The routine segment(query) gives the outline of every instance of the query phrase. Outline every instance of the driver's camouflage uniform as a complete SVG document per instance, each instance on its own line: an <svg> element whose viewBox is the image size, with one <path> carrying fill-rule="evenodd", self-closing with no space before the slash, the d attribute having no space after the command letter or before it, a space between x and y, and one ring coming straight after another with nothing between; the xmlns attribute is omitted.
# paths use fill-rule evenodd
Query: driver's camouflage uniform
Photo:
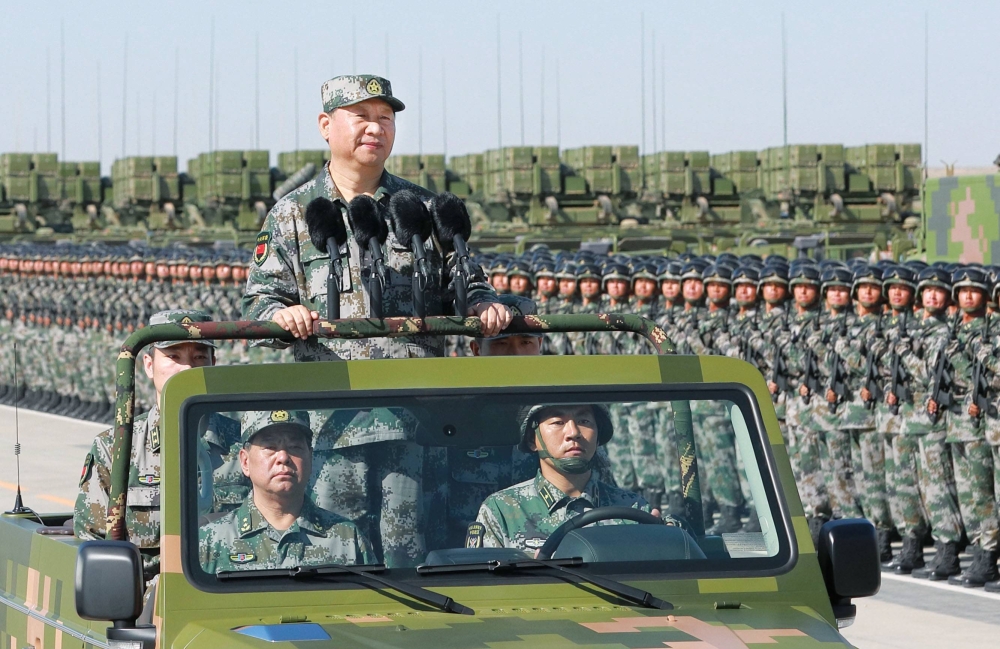
<svg viewBox="0 0 1000 649"><path fill-rule="evenodd" d="M539 471L535 478L500 491L487 498L480 509L476 523L470 525L466 540L466 547L505 547L518 548L532 553L541 547L552 532L568 519L595 508L618 506L630 507L650 512L652 508L642 497L632 492L603 483L593 475L580 496L571 498L546 480ZM596 525L613 525L627 522L618 519L595 522Z"/></svg>
<svg viewBox="0 0 1000 649"><path fill-rule="evenodd" d="M305 497L300 515L287 530L278 530L267 521L256 506L251 493L238 509L199 529L199 555L202 568L209 573L236 570L256 570L276 568L291 568L304 565L342 564L351 565L375 563L369 542L354 523L343 517L313 505L309 499Z"/></svg>

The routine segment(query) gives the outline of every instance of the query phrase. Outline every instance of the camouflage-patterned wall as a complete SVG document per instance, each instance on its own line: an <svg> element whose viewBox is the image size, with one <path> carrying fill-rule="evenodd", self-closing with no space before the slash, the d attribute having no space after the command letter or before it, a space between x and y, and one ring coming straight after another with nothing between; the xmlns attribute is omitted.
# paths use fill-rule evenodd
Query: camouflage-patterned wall
<svg viewBox="0 0 1000 649"><path fill-rule="evenodd" d="M928 179L925 184L923 200L925 249L928 263L939 260L987 264L1000 263L1000 174L981 176L949 177Z"/></svg>

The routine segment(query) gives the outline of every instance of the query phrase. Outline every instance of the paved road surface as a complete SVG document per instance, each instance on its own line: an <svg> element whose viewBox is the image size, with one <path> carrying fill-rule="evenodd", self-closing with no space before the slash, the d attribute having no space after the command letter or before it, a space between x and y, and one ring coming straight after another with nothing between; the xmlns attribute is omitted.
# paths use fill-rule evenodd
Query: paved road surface
<svg viewBox="0 0 1000 649"><path fill-rule="evenodd" d="M72 512L83 462L96 435L107 426L20 409L17 418L21 446L20 465L22 495L25 505L39 512ZM13 506L17 471L13 452L15 441L15 411L12 407L0 406L0 511L6 511Z"/></svg>
<svg viewBox="0 0 1000 649"><path fill-rule="evenodd" d="M881 591L876 597L858 601L858 619L854 625L843 630L843 635L860 649L997 649L1000 645L1000 595L989 595L979 590L969 591L945 585L933 585L906 577L884 577ZM25 504L41 512L70 512L76 496L80 469L94 437L104 426L23 410L19 411L22 492ZM14 497L15 467L13 455L14 435L14 410L0 405L0 511L11 507Z"/></svg>

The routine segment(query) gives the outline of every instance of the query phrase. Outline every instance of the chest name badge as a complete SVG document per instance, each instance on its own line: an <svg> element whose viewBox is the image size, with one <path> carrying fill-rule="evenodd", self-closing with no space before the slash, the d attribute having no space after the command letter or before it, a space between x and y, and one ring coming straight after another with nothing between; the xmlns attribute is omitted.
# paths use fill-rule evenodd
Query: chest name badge
<svg viewBox="0 0 1000 649"><path fill-rule="evenodd" d="M479 448L465 452L467 456L474 459L483 459L487 458L491 455L490 451L482 448Z"/></svg>
<svg viewBox="0 0 1000 649"><path fill-rule="evenodd" d="M536 550L541 548L544 544L546 540L545 538L537 537L533 537L531 538L526 538L524 542L525 546L530 549Z"/></svg>
<svg viewBox="0 0 1000 649"><path fill-rule="evenodd" d="M256 560L255 554L251 553L239 553L229 554L230 561L236 564L244 564L252 562Z"/></svg>
<svg viewBox="0 0 1000 649"><path fill-rule="evenodd" d="M151 474L144 474L138 477L138 482L141 484L150 486L153 485L157 485L160 483L160 479L159 475L154 474L150 473Z"/></svg>

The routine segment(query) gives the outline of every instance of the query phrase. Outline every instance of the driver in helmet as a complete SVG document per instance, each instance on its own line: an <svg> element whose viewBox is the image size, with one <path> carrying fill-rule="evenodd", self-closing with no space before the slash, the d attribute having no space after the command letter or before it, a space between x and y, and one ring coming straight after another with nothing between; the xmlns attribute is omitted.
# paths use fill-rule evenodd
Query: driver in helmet
<svg viewBox="0 0 1000 649"><path fill-rule="evenodd" d="M534 554L557 527L570 518L599 507L623 506L636 508L660 516L641 496L601 481L593 473L593 463L598 447L607 443L613 435L612 421L605 406L594 404L534 405L524 409L519 417L521 424L521 440L518 448L525 452L538 453L539 470L534 478L494 493L485 500L480 509L476 521L469 526L466 539L466 547L513 547ZM622 520L606 520L595 524L623 524Z"/></svg>

